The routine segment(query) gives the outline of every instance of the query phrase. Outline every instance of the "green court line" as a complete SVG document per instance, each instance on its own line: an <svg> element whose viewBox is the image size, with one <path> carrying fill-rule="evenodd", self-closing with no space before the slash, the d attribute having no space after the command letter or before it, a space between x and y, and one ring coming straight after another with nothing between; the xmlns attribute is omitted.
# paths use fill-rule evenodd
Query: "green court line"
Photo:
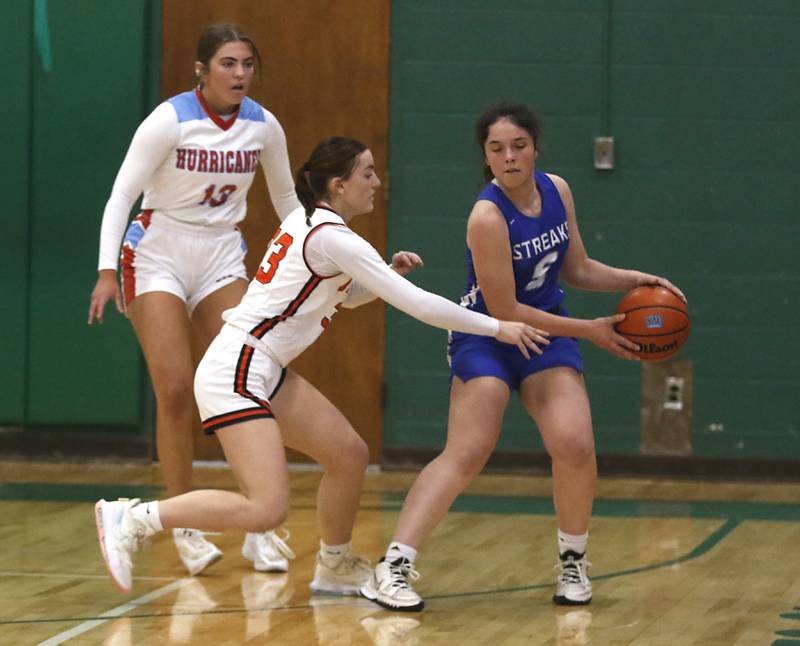
<svg viewBox="0 0 800 646"><path fill-rule="evenodd" d="M739 525L740 521L736 519L729 519L708 536L705 540L692 550L683 556L657 563L598 575L592 574L591 581L605 580L638 573L666 568L676 564L692 560L701 556L709 551L719 543ZM510 588L505 588L436 595L426 595L426 599L443 599L524 591L553 587L553 582L549 581L545 583Z"/></svg>
<svg viewBox="0 0 800 646"><path fill-rule="evenodd" d="M649 517L668 518L672 517L725 520L731 518L742 520L759 520L800 522L800 505L784 503L758 502L647 500L627 500L598 498L594 500L593 517L625 517L636 518ZM493 496L474 494L462 494L449 510L454 512L512 514L555 515L552 498L518 496ZM386 509L399 509L402 505L404 494L386 494L382 503Z"/></svg>
<svg viewBox="0 0 800 646"><path fill-rule="evenodd" d="M111 484L113 485L50 483L37 483L0 483L0 500L10 500L48 502L94 502L101 498L116 499L121 497L134 498L153 498L164 491L161 487L146 485L127 485Z"/></svg>
<svg viewBox="0 0 800 646"><path fill-rule="evenodd" d="M652 500L626 500L597 498L594 503L593 517L663 518L726 519L800 522L800 505L787 503L755 502ZM93 502L101 498L112 499L121 497L151 499L163 494L162 487L150 485L35 483L0 483L0 500L16 500L62 502ZM540 515L554 515L552 499L541 497L462 494L451 508L453 512ZM361 510L396 511L401 508L405 493L382 494L378 505L361 505ZM292 505L294 509L312 508L306 505Z"/></svg>
<svg viewBox="0 0 800 646"><path fill-rule="evenodd" d="M697 546L686 554L680 557L662 562L599 575L591 576L594 581L616 578L646 571L661 569L697 558L711 550L739 525L739 521L735 519L729 519L719 527ZM456 593L426 595L426 599L448 599L514 593L552 587L552 580L545 583L534 584L509 588L502 588ZM0 625L81 622L97 620L103 618L95 616L79 617L26 620L6 620L0 619ZM191 613L180 613L177 615L224 614L254 612L245 608L221 608L203 612ZM315 607L311 604L300 604L296 605L259 609L254 611L307 609ZM140 613L125 615L130 618L150 618L164 616L165 613ZM346 598L342 603L347 603Z"/></svg>
<svg viewBox="0 0 800 646"><path fill-rule="evenodd" d="M645 500L625 500L597 498L594 503L593 516L642 518L640 517L681 517L701 519L721 519L736 518L743 520L800 521L800 505L794 504L762 502ZM555 515L551 498L535 498L519 496L495 496L470 495L459 497L450 510L454 511L513 514Z"/></svg>

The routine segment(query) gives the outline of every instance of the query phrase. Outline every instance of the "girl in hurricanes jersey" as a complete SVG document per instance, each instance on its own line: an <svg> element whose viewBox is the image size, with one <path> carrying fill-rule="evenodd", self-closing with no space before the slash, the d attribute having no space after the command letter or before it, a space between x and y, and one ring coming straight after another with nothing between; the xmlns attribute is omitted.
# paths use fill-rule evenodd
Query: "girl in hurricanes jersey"
<svg viewBox="0 0 800 646"><path fill-rule="evenodd" d="M295 195L283 129L273 114L246 96L260 58L255 44L238 26L215 23L204 30L199 39L195 67L197 87L161 103L138 127L116 179L102 218L97 282L91 296L88 323L101 322L109 299L130 318L147 363L156 398L156 445L168 496L192 490L192 427L197 413L192 391L195 364L192 358L192 342L204 350L222 326L221 312L237 304L247 288L244 239L235 225L245 218L246 196L259 163L264 170L272 203L281 220L300 205ZM191 574L198 573L221 557L221 551L198 531L181 527L172 531L179 555ZM286 569L290 550L273 532L247 535L243 551L257 569ZM142 211L125 231L130 209L142 194ZM121 292L117 279L118 257L121 268Z"/></svg>
<svg viewBox="0 0 800 646"><path fill-rule="evenodd" d="M161 501L99 501L95 508L101 547L114 583L125 592L132 582L131 553L142 538L164 528L187 525L208 530L239 529L251 532L270 531L282 522L287 514L289 487L284 445L303 452L321 464L324 471L317 496L321 541L311 588L314 592L357 594L373 571L368 562L351 551L351 535L368 458L368 447L344 417L318 390L287 366L324 331L340 307L353 308L378 297L429 325L496 339L528 358L548 343L541 331L522 323L500 321L485 314L473 312L413 285L402 276L423 262L413 252L397 252L388 266L375 249L347 226L354 216L372 211L375 192L380 185L371 153L362 143L346 138L331 138L320 143L296 175L296 190L303 206L290 213L273 237L258 271L239 304L223 313L225 325L208 349L196 372L195 393L206 433L215 433L241 486L241 493L212 490L195 491Z"/></svg>

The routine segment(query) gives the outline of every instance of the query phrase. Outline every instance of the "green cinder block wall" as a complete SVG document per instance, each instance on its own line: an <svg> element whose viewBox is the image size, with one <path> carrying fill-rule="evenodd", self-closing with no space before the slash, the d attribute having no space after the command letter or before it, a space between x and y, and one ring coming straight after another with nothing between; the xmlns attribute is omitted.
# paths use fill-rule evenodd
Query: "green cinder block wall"
<svg viewBox="0 0 800 646"><path fill-rule="evenodd" d="M800 28L800 5L790 0L775 0L757 9L749 2L682 2L647 0L511 1L498 7L476 0L406 0L392 4L389 250L415 249L424 256L426 267L412 276L421 286L457 300L464 286L465 223L481 181L481 159L472 134L474 119L485 106L498 99L521 100L535 106L545 125L537 167L566 177L575 195L580 232L592 258L668 276L688 294L693 320L692 337L678 358L693 360L695 377L694 454L709 457L800 457L800 343L796 333L800 307L800 266L795 249L800 237L794 190L800 170L800 53L795 46ZM448 401L446 335L390 309L387 322L385 447L439 448L444 444ZM639 452L639 367L582 343L599 453L634 454ZM506 416L500 450L543 450L534 426L515 400ZM574 316L589 318L612 313L619 296L568 291L566 305ZM616 138L616 168L609 172L592 168L592 143L596 135Z"/></svg>

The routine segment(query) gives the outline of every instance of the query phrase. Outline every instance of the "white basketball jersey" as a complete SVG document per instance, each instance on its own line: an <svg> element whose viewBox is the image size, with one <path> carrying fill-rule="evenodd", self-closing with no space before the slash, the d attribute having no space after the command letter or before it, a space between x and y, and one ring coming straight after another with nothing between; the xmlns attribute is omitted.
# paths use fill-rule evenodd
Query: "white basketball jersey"
<svg viewBox="0 0 800 646"><path fill-rule="evenodd" d="M292 212L281 224L272 239L256 275L239 305L223 312L223 319L229 324L248 333L283 365L287 365L315 341L324 330L347 296L352 281L349 275L341 273L331 276L322 276L313 272L307 263L304 252L306 241L324 226L346 226L341 217L326 209L318 208L311 216L311 227L307 223L304 208Z"/></svg>
<svg viewBox="0 0 800 646"><path fill-rule="evenodd" d="M227 121L217 116L206 106L201 93L195 90L176 95L156 109L172 109L177 117L176 141L169 154L154 173L144 192L142 207L183 222L214 227L231 227L245 218L246 196L263 150L269 147L277 121L274 116L253 100L245 97L236 115Z"/></svg>

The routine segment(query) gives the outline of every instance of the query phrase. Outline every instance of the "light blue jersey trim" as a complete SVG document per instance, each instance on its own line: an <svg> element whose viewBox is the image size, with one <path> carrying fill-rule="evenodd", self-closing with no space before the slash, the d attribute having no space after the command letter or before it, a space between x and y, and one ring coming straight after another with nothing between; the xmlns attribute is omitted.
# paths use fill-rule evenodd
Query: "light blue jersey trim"
<svg viewBox="0 0 800 646"><path fill-rule="evenodd" d="M238 119L252 120L258 122L265 122L265 118L263 108L255 101L247 97L245 97L240 107Z"/></svg>
<svg viewBox="0 0 800 646"><path fill-rule="evenodd" d="M195 120L203 120L208 118L208 116L196 97L194 89L175 96L167 100L175 109L179 123ZM255 101L246 96L241 105L237 119L249 120L259 122L265 122L265 117L262 107Z"/></svg>
<svg viewBox="0 0 800 646"><path fill-rule="evenodd" d="M171 97L168 101L174 108L177 114L179 124L180 123L193 120L202 120L208 117L196 97L193 90Z"/></svg>

